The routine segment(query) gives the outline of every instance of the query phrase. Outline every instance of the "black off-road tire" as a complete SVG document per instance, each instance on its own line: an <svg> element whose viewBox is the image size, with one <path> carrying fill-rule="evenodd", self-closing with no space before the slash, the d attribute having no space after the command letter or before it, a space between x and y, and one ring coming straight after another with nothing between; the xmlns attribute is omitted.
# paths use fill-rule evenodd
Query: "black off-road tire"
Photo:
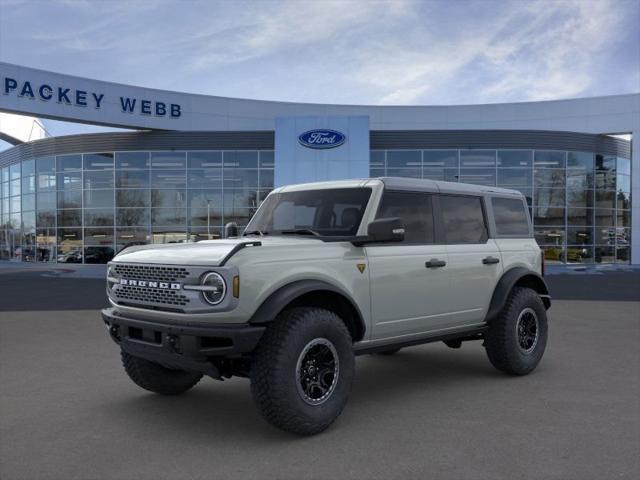
<svg viewBox="0 0 640 480"><path fill-rule="evenodd" d="M300 435L313 435L321 432L330 426L342 412L351 389L355 366L355 362L351 336L343 321L333 312L316 307L300 307L284 311L268 326L255 351L251 371L251 389L254 400L261 415L271 424L285 431ZM304 399L305 392L301 391L304 380L300 379L304 372L297 370L299 361L303 364L308 357L304 354L307 347L315 342L327 340L333 347L335 354L326 347L330 358L337 356L337 374L327 390L326 397L318 404L309 404L309 398ZM332 370L325 367L324 371Z"/></svg>
<svg viewBox="0 0 640 480"><path fill-rule="evenodd" d="M400 348L392 348L392 349L376 352L378 355L389 356L394 355L400 351L402 349Z"/></svg>
<svg viewBox="0 0 640 480"><path fill-rule="evenodd" d="M485 347L489 360L495 368L511 375L526 375L535 369L542 357L546 347L548 332L548 326L545 306L537 293L530 288L515 287L510 294L505 306L498 316L490 322L489 328L485 334ZM526 323L527 318L532 323L532 313L535 317L536 329L536 337L535 341L528 336L521 340L518 333L519 322Z"/></svg>
<svg viewBox="0 0 640 480"><path fill-rule="evenodd" d="M152 392L164 395L177 395L185 392L197 384L202 377L202 375L198 373L170 369L156 363L137 357L131 355L121 350L121 357L124 368L130 379L136 384L142 388Z"/></svg>

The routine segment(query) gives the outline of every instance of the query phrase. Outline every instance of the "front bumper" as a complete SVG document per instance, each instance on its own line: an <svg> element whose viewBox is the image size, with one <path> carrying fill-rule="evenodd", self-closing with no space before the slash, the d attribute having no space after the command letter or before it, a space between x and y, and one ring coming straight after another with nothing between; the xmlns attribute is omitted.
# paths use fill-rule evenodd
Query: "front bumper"
<svg viewBox="0 0 640 480"><path fill-rule="evenodd" d="M111 337L123 350L133 356L140 357L163 365L170 368L199 372L220 379L220 373L213 360L224 358L238 358L254 350L266 327L249 325L225 325L187 326L179 324L161 323L121 316L114 308L102 309L102 316Z"/></svg>

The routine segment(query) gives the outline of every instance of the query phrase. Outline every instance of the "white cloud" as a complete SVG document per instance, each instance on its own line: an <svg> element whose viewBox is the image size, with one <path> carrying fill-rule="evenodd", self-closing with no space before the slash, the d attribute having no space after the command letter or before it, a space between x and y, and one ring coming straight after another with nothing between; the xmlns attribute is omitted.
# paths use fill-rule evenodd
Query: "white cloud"
<svg viewBox="0 0 640 480"><path fill-rule="evenodd" d="M537 100L640 90L639 32L632 16L639 16L638 0L489 1L349 0L311 1L176 1L38 2L0 0L0 59L85 76L156 87L222 95L296 101L389 104L439 104ZM617 68L616 75L607 75L607 70ZM611 64L616 55L625 59Z"/></svg>

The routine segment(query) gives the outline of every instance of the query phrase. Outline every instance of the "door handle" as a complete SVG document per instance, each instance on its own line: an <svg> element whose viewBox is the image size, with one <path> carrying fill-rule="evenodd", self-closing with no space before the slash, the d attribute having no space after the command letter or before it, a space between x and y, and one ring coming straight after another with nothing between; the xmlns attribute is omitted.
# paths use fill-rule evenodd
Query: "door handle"
<svg viewBox="0 0 640 480"><path fill-rule="evenodd" d="M496 264L500 262L499 258L488 256L482 260L482 263L486 265Z"/></svg>
<svg viewBox="0 0 640 480"><path fill-rule="evenodd" d="M425 263L426 268L440 268L445 266L447 261L435 259L431 259Z"/></svg>

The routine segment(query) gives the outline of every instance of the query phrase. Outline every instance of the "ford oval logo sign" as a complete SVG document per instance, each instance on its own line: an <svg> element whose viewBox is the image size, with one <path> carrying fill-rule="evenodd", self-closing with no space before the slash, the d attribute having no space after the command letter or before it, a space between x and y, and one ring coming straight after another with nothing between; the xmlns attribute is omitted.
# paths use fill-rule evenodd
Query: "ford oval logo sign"
<svg viewBox="0 0 640 480"><path fill-rule="evenodd" d="M315 129L303 133L298 137L300 144L308 148L319 149L328 149L337 147L345 143L346 139L345 135L337 131L329 129Z"/></svg>

